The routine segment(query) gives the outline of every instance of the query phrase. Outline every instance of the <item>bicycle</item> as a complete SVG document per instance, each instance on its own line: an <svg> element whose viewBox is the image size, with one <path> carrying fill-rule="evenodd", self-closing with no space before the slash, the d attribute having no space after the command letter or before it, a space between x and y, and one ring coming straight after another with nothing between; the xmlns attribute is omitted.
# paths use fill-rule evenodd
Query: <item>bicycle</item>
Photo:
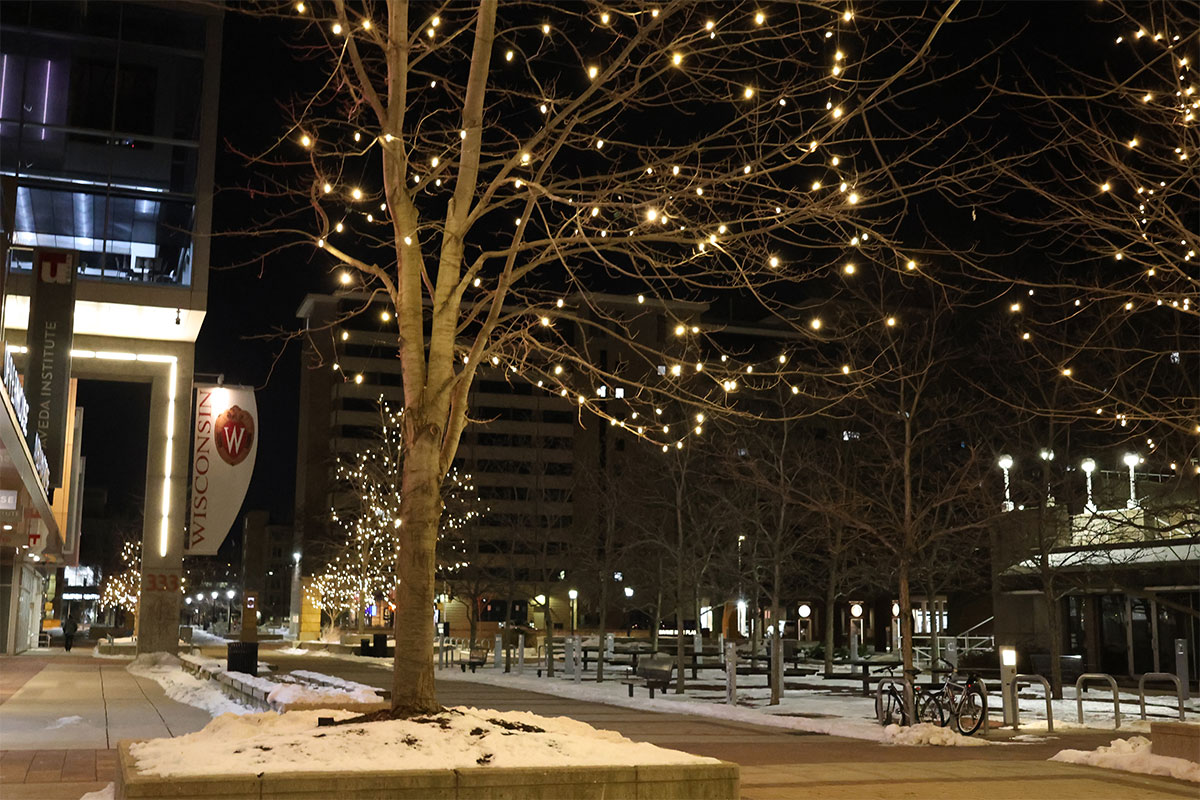
<svg viewBox="0 0 1200 800"><path fill-rule="evenodd" d="M978 675L968 672L965 682L956 681L958 669L943 658L941 661L951 668L940 688L923 693L917 707L917 717L922 722L929 722L944 727L953 721L955 728L963 735L972 736L983 723L986 713L986 700Z"/></svg>
<svg viewBox="0 0 1200 800"><path fill-rule="evenodd" d="M877 721L884 726L891 724L898 720L901 726L906 726L910 724L906 710L902 691L897 688L897 684L891 682L885 690L877 690L875 698L875 709ZM914 684L913 688L914 696L914 706L921 707L920 697L925 693ZM907 670L913 682L920 671L916 669ZM889 676L893 676L893 667L886 670Z"/></svg>

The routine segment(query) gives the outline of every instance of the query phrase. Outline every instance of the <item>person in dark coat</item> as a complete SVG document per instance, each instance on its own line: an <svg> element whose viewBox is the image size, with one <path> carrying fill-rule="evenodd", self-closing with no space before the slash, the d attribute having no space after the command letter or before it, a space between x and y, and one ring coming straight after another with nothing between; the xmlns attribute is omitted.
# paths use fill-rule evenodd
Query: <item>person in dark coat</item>
<svg viewBox="0 0 1200 800"><path fill-rule="evenodd" d="M78 629L78 624L74 618L69 618L63 622L62 628L64 636L64 646L67 653L71 650L73 643L73 639Z"/></svg>

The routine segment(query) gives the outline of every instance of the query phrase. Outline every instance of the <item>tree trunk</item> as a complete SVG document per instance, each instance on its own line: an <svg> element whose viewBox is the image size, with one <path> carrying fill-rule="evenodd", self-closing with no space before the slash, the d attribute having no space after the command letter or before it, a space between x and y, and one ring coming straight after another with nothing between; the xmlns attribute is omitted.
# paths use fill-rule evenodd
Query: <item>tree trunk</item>
<svg viewBox="0 0 1200 800"><path fill-rule="evenodd" d="M1062 699L1063 694L1061 661L1062 651L1062 620L1061 608L1051 585L1047 584L1043 592L1043 597L1046 607L1049 635L1050 681L1053 699Z"/></svg>
<svg viewBox="0 0 1200 800"><path fill-rule="evenodd" d="M550 605L550 596L546 593L543 608L543 617L546 630L546 636L547 676L552 678L555 674L555 667L553 649L554 636L553 631L553 623Z"/></svg>
<svg viewBox="0 0 1200 800"><path fill-rule="evenodd" d="M781 576L781 565L777 562L774 567L774 583L771 600L771 619L772 633L771 646L770 705L779 705L783 694L783 656L782 633L780 623L781 608L780 601L779 583Z"/></svg>
<svg viewBox="0 0 1200 800"><path fill-rule="evenodd" d="M600 604L599 613L598 648L596 670L596 678L598 684L604 681L604 664L607 627L608 593L608 577L611 573L606 564L606 572L601 576L599 600Z"/></svg>
<svg viewBox="0 0 1200 800"><path fill-rule="evenodd" d="M898 567L899 599L901 631L901 642L903 677L907 677L911 675L910 671L913 667L913 629L911 607L911 598L909 580L909 565L907 557L901 557ZM905 709L910 725L914 720L914 698L908 683L904 683L904 699Z"/></svg>
<svg viewBox="0 0 1200 800"><path fill-rule="evenodd" d="M475 610L473 614L469 606L468 610L469 630L469 648L473 648L476 646L478 627L478 602L477 599L471 604L475 606Z"/></svg>
<svg viewBox="0 0 1200 800"><path fill-rule="evenodd" d="M435 567L435 550L441 514L439 451L436 437L419 425L414 425L417 435L413 436L403 466L402 489L404 514L400 528L400 546L396 561L397 586L396 591L395 635L396 643L393 666L392 711L410 714L432 713L440 710L436 695L433 655L434 619L430 602L434 595Z"/></svg>
<svg viewBox="0 0 1200 800"><path fill-rule="evenodd" d="M835 568L831 565L826 588L826 594L824 612L824 629L823 633L824 649L824 673L826 677L833 677L833 667L835 640L835 627L836 621L835 604L837 595L836 588L837 578Z"/></svg>

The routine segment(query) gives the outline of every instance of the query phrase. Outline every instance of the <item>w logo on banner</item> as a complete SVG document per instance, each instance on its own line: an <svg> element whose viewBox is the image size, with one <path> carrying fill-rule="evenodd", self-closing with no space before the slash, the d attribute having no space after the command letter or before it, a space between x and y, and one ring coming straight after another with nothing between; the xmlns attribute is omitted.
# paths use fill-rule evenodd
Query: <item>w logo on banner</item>
<svg viewBox="0 0 1200 800"><path fill-rule="evenodd" d="M251 451L255 433L254 420L251 414L235 405L218 415L214 428L217 450L223 461L232 466L242 463Z"/></svg>

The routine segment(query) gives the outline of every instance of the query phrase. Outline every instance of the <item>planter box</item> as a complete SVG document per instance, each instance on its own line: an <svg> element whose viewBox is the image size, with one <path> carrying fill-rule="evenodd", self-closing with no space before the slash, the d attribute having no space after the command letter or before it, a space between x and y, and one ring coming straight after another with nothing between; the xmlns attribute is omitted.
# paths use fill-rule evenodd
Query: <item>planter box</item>
<svg viewBox="0 0 1200 800"><path fill-rule="evenodd" d="M740 785L739 766L729 763L682 765L645 765L514 768L483 767L464 769L353 772L265 773L256 776L219 774L183 777L148 776L139 772L128 749L135 740L120 741L116 793L117 800L262 800L292 798L337 798L341 800L518 800L562 800L572 798L603 800L738 800Z"/></svg>
<svg viewBox="0 0 1200 800"><path fill-rule="evenodd" d="M1151 727L1151 752L1156 755L1175 757L1200 763L1200 724L1183 722L1152 722Z"/></svg>

